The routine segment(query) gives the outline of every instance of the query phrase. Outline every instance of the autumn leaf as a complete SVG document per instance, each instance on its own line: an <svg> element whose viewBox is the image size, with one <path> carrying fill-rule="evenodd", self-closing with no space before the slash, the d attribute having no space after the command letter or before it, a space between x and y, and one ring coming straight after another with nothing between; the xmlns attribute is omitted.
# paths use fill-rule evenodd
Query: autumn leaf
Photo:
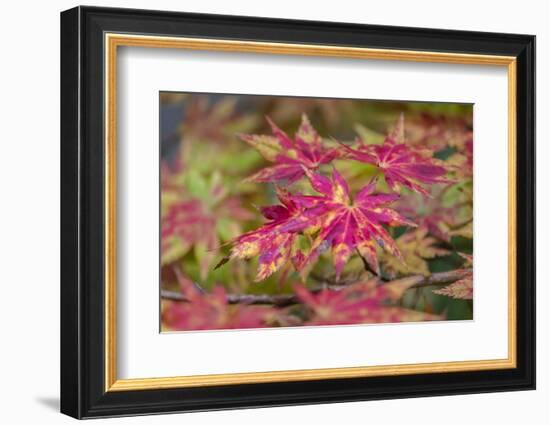
<svg viewBox="0 0 550 425"><path fill-rule="evenodd" d="M215 286L210 293L202 293L187 279L180 279L180 286L183 294L186 298L186 302L173 302L165 304L162 314L162 322L170 330L182 331L187 330L222 329L257 328L267 326L267 322L276 315L275 309L269 307L253 306L244 304L238 305L230 305L227 300L227 291L221 286Z"/></svg>
<svg viewBox="0 0 550 425"><path fill-rule="evenodd" d="M295 291L298 297L310 311L310 318L306 321L305 325L324 325L347 324L402 322L432 320L438 320L442 317L396 306L396 303L407 289L417 281L411 278L384 284L375 279L355 284L340 290L335 290L326 288L316 293L311 292L301 285L295 285Z"/></svg>
<svg viewBox="0 0 550 425"><path fill-rule="evenodd" d="M260 207L260 212L268 221L258 229L248 232L240 236L233 241L229 256L223 259L216 267L218 267L233 258L248 259L259 256L259 261L256 281L264 280L276 271L292 257L294 244L296 236L295 232L284 231L280 229L291 221L295 222L306 219L302 216L303 209L296 204L288 192L281 188L277 188L277 196L282 205Z"/></svg>
<svg viewBox="0 0 550 425"><path fill-rule="evenodd" d="M456 299L460 299L469 300L473 299L473 271L470 267L466 269L461 269L464 273L464 277L461 279L443 288L433 291L435 294L447 296ZM465 254L459 253L466 261L466 265L471 266L473 261L473 256Z"/></svg>
<svg viewBox="0 0 550 425"><path fill-rule="evenodd" d="M381 259L384 265L385 271L392 279L399 275L410 274L421 274L428 276L430 273L426 260L450 254L448 250L437 246L438 240L428 235L428 231L427 227L419 227L413 231L407 232L396 239L396 244L402 255L402 261L400 261L393 256L383 253Z"/></svg>
<svg viewBox="0 0 550 425"><path fill-rule="evenodd" d="M252 182L270 182L285 181L290 184L301 178L304 174L304 167L311 170L317 169L320 165L329 163L340 155L340 148L327 148L305 114L304 114L299 128L294 138L289 137L268 118L269 123L272 129L273 136L261 135L241 135L241 139L256 149L266 160L276 164L265 168L246 179Z"/></svg>
<svg viewBox="0 0 550 425"><path fill-rule="evenodd" d="M359 145L356 149L341 143L347 154L348 158L361 162L374 165L384 174L386 182L392 191L399 193L403 187L429 197L429 193L422 185L429 185L437 183L448 183L452 180L445 178L447 170L443 163L432 157L433 153L431 150L414 148L405 143L404 120L402 114L393 131L385 137L383 144L367 144L358 138Z"/></svg>
<svg viewBox="0 0 550 425"><path fill-rule="evenodd" d="M399 251L394 241L382 225L394 226L403 225L416 226L410 221L386 206L396 200L399 195L391 194L374 193L376 183L372 182L359 191L353 200L350 198L348 184L334 167L331 179L304 169L307 176L312 186L321 196L304 195L298 194L291 197L294 202L303 208L303 213L298 217L291 219L281 227L281 231L300 231L308 227L319 226L320 229L314 240L309 254L302 262L303 267L317 258L324 250L331 248L337 279L339 278L345 264L355 249L366 260L372 269L379 273L379 269L375 246L375 242L394 256L400 257Z"/></svg>

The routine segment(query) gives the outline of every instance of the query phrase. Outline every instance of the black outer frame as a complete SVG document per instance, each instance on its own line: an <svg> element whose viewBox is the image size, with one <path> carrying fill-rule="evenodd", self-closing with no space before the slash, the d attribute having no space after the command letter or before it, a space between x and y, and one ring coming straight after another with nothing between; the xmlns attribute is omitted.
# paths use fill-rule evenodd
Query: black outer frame
<svg viewBox="0 0 550 425"><path fill-rule="evenodd" d="M285 405L290 405L535 389L535 36L351 24L107 8L78 7L61 13L61 412L77 418L82 418ZM195 388L115 392L104 392L104 145L104 52L103 37L105 32L110 32L361 47L517 56L517 368L506 370L443 373L276 383L249 384Z"/></svg>

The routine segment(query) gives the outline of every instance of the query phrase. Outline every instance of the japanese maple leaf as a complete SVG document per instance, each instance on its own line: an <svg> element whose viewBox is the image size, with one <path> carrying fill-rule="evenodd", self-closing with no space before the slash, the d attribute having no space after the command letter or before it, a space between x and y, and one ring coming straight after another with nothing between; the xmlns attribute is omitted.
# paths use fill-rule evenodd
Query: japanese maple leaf
<svg viewBox="0 0 550 425"><path fill-rule="evenodd" d="M430 274L426 260L449 254L448 250L437 246L437 239L428 235L428 229L425 227L419 227L413 231L407 232L396 239L396 243L403 257L403 261L399 261L395 257L385 254L382 255L381 260L385 265L384 270L389 276L393 278L400 274L422 274L426 276Z"/></svg>
<svg viewBox="0 0 550 425"><path fill-rule="evenodd" d="M354 250L358 251L374 271L379 273L379 269L375 246L375 242L393 255L400 257L399 251L394 241L382 225L396 226L401 225L417 226L413 223L386 206L397 199L399 195L391 194L374 194L376 182L372 182L359 191L353 200L350 198L348 184L334 167L331 179L304 169L304 170L313 187L321 196L310 196L298 194L291 197L293 201L304 209L303 213L298 217L289 220L281 226L280 231L299 231L308 227L319 226L320 229L313 243L309 254L301 263L302 267L317 258L322 251L331 248L337 279L339 278L344 266Z"/></svg>
<svg viewBox="0 0 550 425"><path fill-rule="evenodd" d="M264 280L276 271L291 258L296 234L295 232L281 231L282 227L286 225L291 220L295 223L307 220L302 215L303 209L294 202L286 190L277 187L277 195L282 205L275 205L260 208L260 212L268 221L258 229L248 232L240 236L233 241L229 256L223 259L216 267L220 266L232 258L248 259L259 255L259 261L256 281Z"/></svg>
<svg viewBox="0 0 550 425"><path fill-rule="evenodd" d="M429 197L429 193L421 184L449 183L450 179L444 178L448 171L441 163L432 157L432 151L413 148L405 143L403 114L401 115L393 131L386 137L381 145L371 144L365 144L359 139L359 146L354 149L342 143L343 148L347 151L347 157L362 162L374 165L379 168L384 175L387 183L391 190L397 193L404 187Z"/></svg>
<svg viewBox="0 0 550 425"><path fill-rule="evenodd" d="M162 313L162 322L168 329L181 331L186 330L255 328L268 326L266 322L273 317L275 310L269 307L252 306L244 304L240 305L232 305L228 303L226 290L221 286L215 286L210 293L202 293L191 283L180 279L180 288L187 301L167 303Z"/></svg>
<svg viewBox="0 0 550 425"><path fill-rule="evenodd" d="M302 286L296 284L295 291L297 296L309 309L312 313L306 325L324 325L370 323L404 322L442 319L442 317L422 312L408 309L397 306L397 302L408 288L418 281L407 278L383 284L376 279L351 285L340 290L335 290L326 288L316 293L312 293Z"/></svg>
<svg viewBox="0 0 550 425"><path fill-rule="evenodd" d="M443 288L438 290L434 290L433 292L439 295L442 295L457 299L462 299L469 300L473 299L473 270L470 268L466 268L464 269L460 269L464 272L464 276L459 280ZM460 253L461 256L466 259L466 263L471 266L473 261L473 256L465 254Z"/></svg>
<svg viewBox="0 0 550 425"><path fill-rule="evenodd" d="M289 137L268 118L267 119L272 129L273 136L261 135L242 135L240 138L256 149L267 160L276 164L265 168L246 179L253 182L270 182L285 181L290 184L301 178L304 174L304 169L316 170L320 165L329 163L340 155L340 148L325 148L320 136L312 126L305 113L294 139Z"/></svg>

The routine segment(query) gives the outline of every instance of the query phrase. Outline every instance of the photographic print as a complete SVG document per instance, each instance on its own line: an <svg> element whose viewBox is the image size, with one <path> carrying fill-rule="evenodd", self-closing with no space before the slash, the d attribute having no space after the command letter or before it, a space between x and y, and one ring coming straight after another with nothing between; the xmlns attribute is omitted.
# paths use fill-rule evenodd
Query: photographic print
<svg viewBox="0 0 550 425"><path fill-rule="evenodd" d="M473 319L473 105L465 104L162 92L160 96L161 180L161 331L178 331L456 320Z"/></svg>

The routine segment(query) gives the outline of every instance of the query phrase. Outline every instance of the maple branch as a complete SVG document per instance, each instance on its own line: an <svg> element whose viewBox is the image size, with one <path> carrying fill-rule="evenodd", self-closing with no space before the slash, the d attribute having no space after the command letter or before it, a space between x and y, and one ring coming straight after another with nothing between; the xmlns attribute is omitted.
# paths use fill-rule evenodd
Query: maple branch
<svg viewBox="0 0 550 425"><path fill-rule="evenodd" d="M431 274L433 275L425 276L419 275L419 281L410 287L413 288L419 288L431 286L450 284L464 278L465 274L473 272L471 268L464 269L459 269L446 272L440 272Z"/></svg>
<svg viewBox="0 0 550 425"><path fill-rule="evenodd" d="M299 301L297 297L293 294L268 295L266 294L227 294L227 300L229 304L271 304L277 306L285 306L298 303ZM173 301L188 301L188 298L180 292L162 289L161 292L161 298Z"/></svg>
<svg viewBox="0 0 550 425"><path fill-rule="evenodd" d="M230 294L226 297L229 304L268 304L283 307L301 302L295 294L282 294L278 295L256 294ZM413 279L418 280L409 288L420 288L430 286L449 284L462 279L467 271L471 271L471 269L460 269L446 272L435 273L429 276L419 275L406 276L402 279ZM173 301L188 301L187 297L180 292L162 289L160 298ZM354 284L346 285L337 285L325 283L312 288L311 292L319 292L326 289L337 291L348 288ZM392 282L383 282L382 285L388 284Z"/></svg>

